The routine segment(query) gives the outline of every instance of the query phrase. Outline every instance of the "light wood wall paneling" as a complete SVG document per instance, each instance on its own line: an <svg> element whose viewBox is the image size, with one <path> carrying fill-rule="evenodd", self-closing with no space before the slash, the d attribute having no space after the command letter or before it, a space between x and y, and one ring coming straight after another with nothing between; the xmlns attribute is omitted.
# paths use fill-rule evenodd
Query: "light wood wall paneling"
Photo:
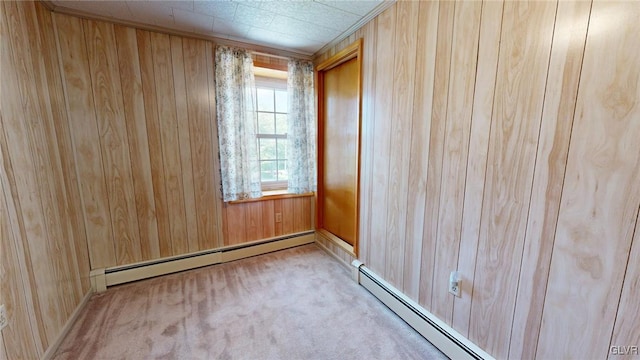
<svg viewBox="0 0 640 360"><path fill-rule="evenodd" d="M168 212L171 235L171 247L173 256L188 252L187 224L185 211L179 134L177 130L179 127L176 115L176 106L175 85L172 72L172 60L170 36L158 33L151 33L151 40L155 81L156 104L158 108L158 118L160 126L160 132Z"/></svg>
<svg viewBox="0 0 640 360"><path fill-rule="evenodd" d="M375 71L374 130L376 141L373 148L373 158L377 161L373 169L372 180L372 190L371 203L376 205L371 207L370 240L370 249L377 249L370 251L369 267L378 274L385 274L386 250L388 190L389 177L388 173L390 158L390 140L391 120L394 116L391 112L393 99L392 93L384 90L393 88L393 71L394 65L392 56L380 56L376 62ZM392 6L376 18L377 33L375 39L378 49L383 49L387 53L392 54L394 50L396 11L396 7Z"/></svg>
<svg viewBox="0 0 640 360"><path fill-rule="evenodd" d="M262 238L270 238L276 236L275 226L276 228L275 215L274 200L261 201L262 213Z"/></svg>
<svg viewBox="0 0 640 360"><path fill-rule="evenodd" d="M635 227L635 234L625 274L622 293L621 295L611 341L609 346L639 346L640 342L640 311L638 311L638 299L640 299L640 262L632 260L640 258L640 216L638 216ZM632 359L639 355L631 353L626 356L617 356L611 351L607 359L617 359L621 358Z"/></svg>
<svg viewBox="0 0 640 360"><path fill-rule="evenodd" d="M556 19L540 134L529 215L525 238L524 255L522 260L516 306L511 334L509 358L534 358L540 326L553 244L557 221L567 156L574 114L591 2L559 2Z"/></svg>
<svg viewBox="0 0 640 360"><path fill-rule="evenodd" d="M466 177L459 256L457 269L461 278L461 297L454 298L454 309L452 326L464 336L468 335L478 242L480 227L489 141L499 50L502 21L503 3L496 1L484 1L480 26L477 71L475 75L476 79L473 101L473 111L466 169Z"/></svg>
<svg viewBox="0 0 640 360"><path fill-rule="evenodd" d="M68 282L56 283L70 273L66 259L66 244L61 244L59 239L65 239L55 197L57 189L52 160L49 151L47 136L43 127L44 118L51 114L40 99L44 97L42 91L47 89L40 61L34 63L33 58L41 49L41 44L35 38L40 30L35 22L34 4L5 3L7 26L15 31L9 32L14 68L18 80L13 91L20 93L22 107L18 116L6 118L8 134L4 136L9 142L10 155L17 188L14 201L20 204L26 232L22 239L28 252L34 295L40 306L39 318L44 349L52 341L72 309L71 301L59 293L65 291L73 294Z"/></svg>
<svg viewBox="0 0 640 360"><path fill-rule="evenodd" d="M124 109L113 25L104 22L83 20L92 86L98 129L100 137L100 145L113 231L113 239L107 239L113 242L116 250L116 264L121 265L141 261L140 240L129 151L129 146L124 114Z"/></svg>
<svg viewBox="0 0 640 360"><path fill-rule="evenodd" d="M163 160L163 152L161 136L161 125L158 116L158 101L166 101L163 99L158 100L156 93L156 84L151 37L151 33L147 31L137 30L136 33L141 74L143 97L144 102L151 171L151 177L153 184L153 188L155 207L155 213L157 221L160 256L165 257L173 255L171 239L172 239L170 226L166 187L166 181Z"/></svg>
<svg viewBox="0 0 640 360"><path fill-rule="evenodd" d="M392 114L396 121L391 121L391 149L388 174L389 178L388 191L385 270L386 280L400 289L403 285L407 206L411 141L411 122L413 106L417 36L419 7L419 2L399 2L396 7L396 26L394 43L397 50L394 57Z"/></svg>
<svg viewBox="0 0 640 360"><path fill-rule="evenodd" d="M2 330L1 351L7 359L30 358L39 358L42 354L43 347L39 340L34 339L34 332L31 326L33 322L28 311L30 299L26 299L25 286L30 286L23 281L23 268L18 260L24 257L16 247L18 239L15 238L12 228L6 199L12 195L5 192L5 182L3 178L0 190L0 303L5 304L8 318L11 319L8 327ZM6 66L2 65L3 71L8 70ZM2 52L6 51L3 45ZM4 138L3 131L0 135ZM4 32L0 30L4 36Z"/></svg>
<svg viewBox="0 0 640 360"><path fill-rule="evenodd" d="M591 14L564 184L538 347L537 357L607 358L627 264L631 264L632 274L638 258L630 259L631 244L640 201L640 144L637 140L640 129L640 69L637 62L640 55L640 3L594 1ZM624 297L621 309L629 309L627 302L632 299ZM637 297L632 307L637 313ZM619 316L635 316L626 313Z"/></svg>
<svg viewBox="0 0 640 360"><path fill-rule="evenodd" d="M198 40L184 38L183 43L184 71L186 79L187 105L193 174L193 180L195 195L195 206L199 249L203 250L217 247L218 230L217 217L218 212L215 191L217 169L213 158L214 150L217 146L217 138L211 135L211 126L215 127L215 114L210 114L209 103L209 91L207 77L202 75L207 73L207 42Z"/></svg>
<svg viewBox="0 0 640 360"><path fill-rule="evenodd" d="M371 21L362 28L363 47L362 68L362 92L361 134L360 187L360 221L359 236L363 239L370 239L370 234L371 203L372 189L370 179L371 180L374 163L373 155L374 116L374 105L373 100L375 85L375 80L374 76L375 70L377 48L375 40L376 34L376 30L375 21ZM365 264L369 264L369 240L359 242L359 257Z"/></svg>
<svg viewBox="0 0 640 360"><path fill-rule="evenodd" d="M188 252L199 251L197 218L195 202L195 198L191 149L190 128L189 124L190 120L187 105L187 88L188 86L185 79L185 72L183 52L183 41L181 37L175 36L171 36L171 49L176 106L176 113L177 125L180 153L180 161L182 177L182 190L184 193L184 205L186 224Z"/></svg>
<svg viewBox="0 0 640 360"><path fill-rule="evenodd" d="M155 259L160 257L160 248L158 236L158 225L155 210L156 206L154 197L153 186L145 112L145 105L142 82L142 76L140 64L137 38L135 29L123 26L115 25L114 30L116 41L119 64L120 80L122 90L125 121L127 132L136 206L136 213L139 227L140 249L141 260Z"/></svg>
<svg viewBox="0 0 640 360"><path fill-rule="evenodd" d="M406 295L413 299L418 299L422 271L421 264L423 239L427 176L429 153L429 137L431 125L430 119L426 118L425 114L431 114L432 108L435 68L439 3L435 1L420 2L418 14L417 49L416 59L413 110L411 120L411 130L408 191L406 225L406 241L404 259L403 289Z"/></svg>
<svg viewBox="0 0 640 360"><path fill-rule="evenodd" d="M280 200L274 200L274 216L278 213L282 213L282 201ZM284 233L283 228L282 221L280 221L275 223L275 235L278 236L283 234Z"/></svg>
<svg viewBox="0 0 640 360"><path fill-rule="evenodd" d="M443 153L440 194L440 204L439 208L435 259L433 273L433 292L431 312L449 324L452 323L454 298L447 290L451 271L457 270L460 242L468 154L478 49L480 21L482 2L459 2L455 4L452 43L456 45L452 49L449 82L444 145Z"/></svg>
<svg viewBox="0 0 640 360"><path fill-rule="evenodd" d="M90 286L89 274L90 268L85 225L83 215L81 198L73 147L65 103L56 36L52 13L43 6L37 4L35 8L38 22L41 28L39 35L43 44L42 53L37 55L44 65L47 79L52 116L47 124L49 128L48 133L52 135L51 138L56 140L59 153L59 158L62 175L58 175L62 180L64 189L60 192L65 198L63 203L64 209L59 211L68 218L67 225L70 229L71 235L67 241L72 247L68 260L73 263L74 273L79 277L74 294L74 302L79 303Z"/></svg>
<svg viewBox="0 0 640 360"><path fill-rule="evenodd" d="M245 204L231 204L225 203L224 207L226 217L225 221L226 225L226 231L224 235L224 246L239 244L247 241L246 238L246 223L245 216L246 208Z"/></svg>
<svg viewBox="0 0 640 360"><path fill-rule="evenodd" d="M470 339L497 358L504 358L508 356L509 341L517 289L518 273L520 269L529 203L531 195L537 141L539 132L556 8L557 4L550 2L505 2L501 42L488 161L478 254L474 284L471 318Z"/></svg>
<svg viewBox="0 0 640 360"><path fill-rule="evenodd" d="M93 100L91 80L83 29L81 19L64 15L54 14L54 21L57 33L59 50L61 57L62 70L69 124L73 140L75 159L79 179L83 209L91 267L96 268L102 268L116 265L116 258L112 235L111 218L107 196L107 190L100 149L96 145L100 143Z"/></svg>
<svg viewBox="0 0 640 360"><path fill-rule="evenodd" d="M438 213L440 198L440 188L442 172L442 163L448 92L453 30L454 12L455 2L444 2L439 5L435 71L432 106L430 116L431 121L429 139L429 156L427 172L425 212L424 216L420 288L419 293L419 303L427 309L431 309L434 289L433 282L433 271L435 264L435 256L438 220Z"/></svg>
<svg viewBox="0 0 640 360"><path fill-rule="evenodd" d="M25 180L22 171L15 173L11 164L13 160L8 153L10 149L17 150L18 161L28 161L24 163L19 162L21 169L32 168L30 158L12 146L9 139L24 135L21 127L17 128L19 132L14 131L16 121L21 123L22 109L17 74L14 68L9 32L9 23L5 9L6 3L0 3L0 68L3 74L0 89L3 95L0 99L0 156L1 164L0 178L2 194L0 207L6 211L2 222L6 224L7 234L0 237L1 257L0 297L7 307L7 314L14 319L17 329L12 326L3 331L3 342L8 355L12 357L39 357L44 351L44 344L39 332L43 327L42 319L37 319L36 314L40 314L40 306L30 285L34 280L33 270L26 267L30 262L30 256L23 239L28 235L26 227L27 223L23 217L18 215L22 213L22 208L18 200L16 181Z"/></svg>
<svg viewBox="0 0 640 360"><path fill-rule="evenodd" d="M262 237L263 218L262 213L262 206L261 202L252 202L241 205L245 207L245 221L244 228L246 239L247 241L261 239Z"/></svg>
<svg viewBox="0 0 640 360"><path fill-rule="evenodd" d="M281 205L282 215L282 228L283 234L288 234L294 232L295 223L294 218L294 202L289 199L280 199Z"/></svg>

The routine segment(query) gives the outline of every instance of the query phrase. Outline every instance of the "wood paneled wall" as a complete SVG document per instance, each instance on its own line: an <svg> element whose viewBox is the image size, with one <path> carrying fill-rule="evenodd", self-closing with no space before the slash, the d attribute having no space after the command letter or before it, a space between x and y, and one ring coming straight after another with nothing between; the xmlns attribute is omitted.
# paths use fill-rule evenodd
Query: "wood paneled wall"
<svg viewBox="0 0 640 360"><path fill-rule="evenodd" d="M56 339L76 308L90 291L89 276L89 260L72 144L63 91L51 14L39 4L28 2L1 2L0 7L0 70L1 76L0 139L0 303L6 305L9 324L2 332L1 357L8 359L39 359Z"/></svg>
<svg viewBox="0 0 640 360"><path fill-rule="evenodd" d="M610 346L633 346L640 341L638 322L639 271L640 145L636 138L640 130L640 44L640 3L595 0L548 2L399 2L315 60L318 64L358 38L364 38L360 258L369 267L496 358L607 358ZM462 274L462 297L457 298L447 293L448 274L456 269Z"/></svg>
<svg viewBox="0 0 640 360"><path fill-rule="evenodd" d="M69 116L81 188L92 268L102 268L215 248L222 244L219 218L221 201L217 195L219 180L213 75L213 43L157 33L64 15L55 14L54 18L58 37Z"/></svg>
<svg viewBox="0 0 640 360"><path fill-rule="evenodd" d="M306 231L314 229L312 222L313 196L281 198L270 200L229 203L223 204L223 237L225 246L232 245Z"/></svg>

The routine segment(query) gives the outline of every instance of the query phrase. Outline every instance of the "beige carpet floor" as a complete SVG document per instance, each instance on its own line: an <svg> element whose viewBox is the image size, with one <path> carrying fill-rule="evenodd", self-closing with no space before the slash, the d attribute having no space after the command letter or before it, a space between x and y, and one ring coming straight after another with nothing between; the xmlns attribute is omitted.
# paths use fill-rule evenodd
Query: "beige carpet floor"
<svg viewBox="0 0 640 360"><path fill-rule="evenodd" d="M315 245L311 244L265 255L146 280L111 288L107 292L93 296L56 354L55 359L332 359L443 359L447 358L363 288L351 280L349 271Z"/></svg>

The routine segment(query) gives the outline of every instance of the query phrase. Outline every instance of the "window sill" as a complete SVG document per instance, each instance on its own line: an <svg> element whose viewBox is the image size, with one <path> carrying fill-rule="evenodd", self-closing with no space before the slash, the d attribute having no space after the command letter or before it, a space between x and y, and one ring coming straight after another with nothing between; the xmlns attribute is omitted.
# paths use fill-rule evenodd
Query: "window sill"
<svg viewBox="0 0 640 360"><path fill-rule="evenodd" d="M311 192L300 194L292 194L287 192L287 190L273 190L269 191L263 191L263 196L259 198L247 199L241 200L229 201L228 204L234 204L251 202L255 202L273 200L288 198L307 197L311 197L315 195L315 193Z"/></svg>

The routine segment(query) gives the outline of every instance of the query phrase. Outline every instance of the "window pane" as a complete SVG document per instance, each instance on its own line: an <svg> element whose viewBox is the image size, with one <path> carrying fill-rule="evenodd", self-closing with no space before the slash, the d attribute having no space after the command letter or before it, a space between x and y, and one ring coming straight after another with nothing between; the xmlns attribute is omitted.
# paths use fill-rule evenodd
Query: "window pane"
<svg viewBox="0 0 640 360"><path fill-rule="evenodd" d="M261 179L263 182L266 181L276 181L277 179L277 174L276 161L262 161L261 164Z"/></svg>
<svg viewBox="0 0 640 360"><path fill-rule="evenodd" d="M285 114L277 114L275 115L276 119L276 133L279 134L286 134L288 129L287 128L287 115Z"/></svg>
<svg viewBox="0 0 640 360"><path fill-rule="evenodd" d="M276 140L274 139L259 139L260 147L259 151L260 153L260 159L263 160L276 160Z"/></svg>
<svg viewBox="0 0 640 360"><path fill-rule="evenodd" d="M278 169L278 180L282 181L283 180L287 180L288 178L288 174L286 164L286 160L285 160L278 161L278 165L277 163Z"/></svg>
<svg viewBox="0 0 640 360"><path fill-rule="evenodd" d="M286 159L286 154L287 140L285 139L277 139L277 157L279 160L284 159Z"/></svg>
<svg viewBox="0 0 640 360"><path fill-rule="evenodd" d="M257 88L257 103L258 111L265 111L274 112L274 90L272 89Z"/></svg>
<svg viewBox="0 0 640 360"><path fill-rule="evenodd" d="M275 93L275 103L276 112L288 113L288 95L287 91L280 90L276 90Z"/></svg>
<svg viewBox="0 0 640 360"><path fill-rule="evenodd" d="M274 118L274 114L272 113L258 113L258 133L261 134L274 134L275 129Z"/></svg>

